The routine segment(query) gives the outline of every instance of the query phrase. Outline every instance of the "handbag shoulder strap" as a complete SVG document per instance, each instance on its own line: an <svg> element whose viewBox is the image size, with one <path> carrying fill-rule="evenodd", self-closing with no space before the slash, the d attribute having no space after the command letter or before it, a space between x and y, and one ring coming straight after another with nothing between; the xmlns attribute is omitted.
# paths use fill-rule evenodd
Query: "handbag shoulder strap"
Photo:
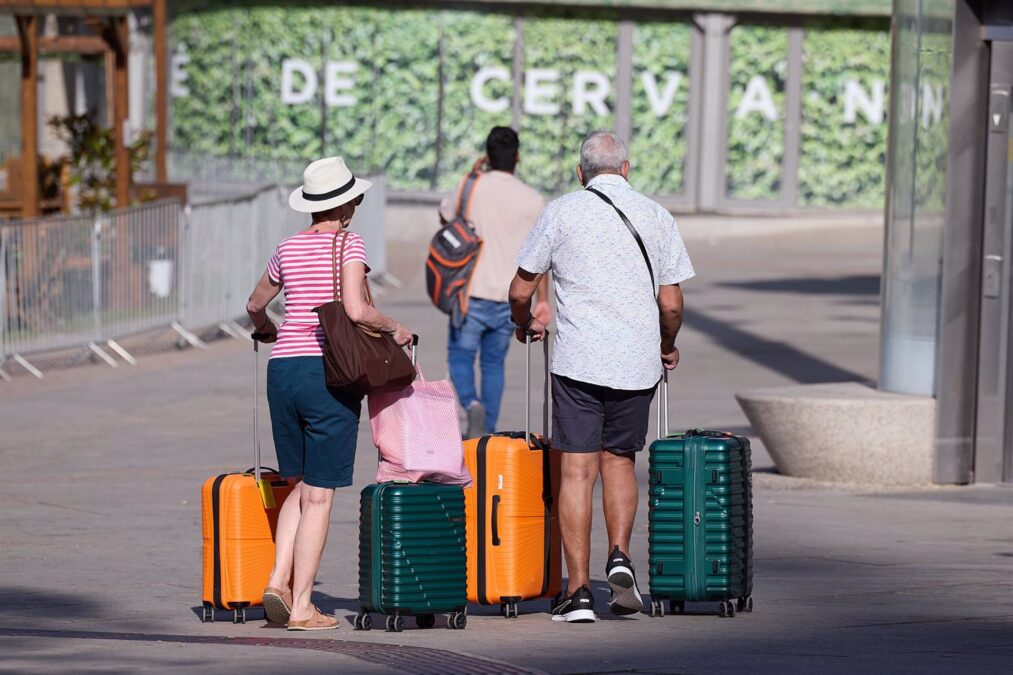
<svg viewBox="0 0 1013 675"><path fill-rule="evenodd" d="M343 266L344 252L349 234L347 230L335 233L335 237L332 241L332 268L333 290L334 301L342 302L342 289L338 282L339 271ZM374 303L368 278L365 278L365 292L367 304L373 307ZM337 250L337 240L340 235L342 242L340 251Z"/></svg>
<svg viewBox="0 0 1013 675"><path fill-rule="evenodd" d="M472 171L467 176L461 190L457 211L457 215L466 221L469 220L471 201L475 186L479 179L480 175L476 172Z"/></svg>
<svg viewBox="0 0 1013 675"><path fill-rule="evenodd" d="M332 265L333 297L335 301L341 302L342 298L342 294L340 286L338 282L339 272L343 264L344 251L348 236L348 231L340 231L335 233L332 243L331 249L332 257ZM342 241L340 251L337 250L337 241L340 235Z"/></svg>
<svg viewBox="0 0 1013 675"><path fill-rule="evenodd" d="M634 238L642 254L648 269L651 280L653 294L655 287L655 279L653 269L644 243L638 232L631 222L621 209L615 205L611 199L601 192L588 186L586 190L596 195L615 210Z"/></svg>

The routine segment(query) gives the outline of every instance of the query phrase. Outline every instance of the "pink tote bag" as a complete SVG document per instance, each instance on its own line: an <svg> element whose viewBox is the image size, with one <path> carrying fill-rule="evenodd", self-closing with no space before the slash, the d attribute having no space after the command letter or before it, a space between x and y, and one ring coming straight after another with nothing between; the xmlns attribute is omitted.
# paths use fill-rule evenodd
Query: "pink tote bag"
<svg viewBox="0 0 1013 675"><path fill-rule="evenodd" d="M410 386L394 391L378 391L368 395L368 407L374 442L380 452L380 463L376 478L377 482L404 480L415 482L422 480L459 485L470 485L471 477L465 465L454 391L449 380L426 381L419 369L418 377Z"/></svg>

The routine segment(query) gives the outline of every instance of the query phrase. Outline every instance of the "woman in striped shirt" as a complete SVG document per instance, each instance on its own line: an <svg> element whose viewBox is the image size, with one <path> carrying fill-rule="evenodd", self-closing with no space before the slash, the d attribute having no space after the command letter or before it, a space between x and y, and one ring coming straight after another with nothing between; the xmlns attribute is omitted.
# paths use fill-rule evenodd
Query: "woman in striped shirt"
<svg viewBox="0 0 1013 675"><path fill-rule="evenodd" d="M325 336L313 309L340 296L348 317L363 328L391 334L399 345L410 344L412 332L365 301L367 261L362 237L347 230L355 211L372 183L354 177L339 157L313 161L304 172L304 185L294 191L289 200L292 209L313 214L309 228L280 242L246 307L260 340L274 343L268 367L268 395L274 439L281 475L295 487L280 509L277 529L275 566L263 596L268 619L287 624L288 630L325 630L339 627L336 618L322 614L309 599L327 535L329 517L335 488L351 485L361 398L326 386L322 355ZM285 321L276 328L265 309L283 288L285 292ZM333 279L333 246L343 250L339 280Z"/></svg>

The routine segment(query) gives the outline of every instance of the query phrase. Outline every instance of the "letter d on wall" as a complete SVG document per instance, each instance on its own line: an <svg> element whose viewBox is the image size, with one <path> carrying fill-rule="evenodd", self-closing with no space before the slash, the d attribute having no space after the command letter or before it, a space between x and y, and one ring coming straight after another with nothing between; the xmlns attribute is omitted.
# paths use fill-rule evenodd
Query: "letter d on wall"
<svg viewBox="0 0 1013 675"><path fill-rule="evenodd" d="M309 102L314 98L318 84L316 72L309 62L299 59L285 59L282 65L282 102L289 105L296 105ZM301 74L304 81L301 91L294 91L294 73Z"/></svg>

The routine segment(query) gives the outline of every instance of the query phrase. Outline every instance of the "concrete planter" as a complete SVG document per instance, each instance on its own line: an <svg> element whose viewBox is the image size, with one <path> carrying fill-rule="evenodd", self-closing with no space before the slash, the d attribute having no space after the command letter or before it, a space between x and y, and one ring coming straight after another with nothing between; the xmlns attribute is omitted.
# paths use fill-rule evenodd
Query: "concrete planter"
<svg viewBox="0 0 1013 675"><path fill-rule="evenodd" d="M763 441L777 468L782 474L828 481L882 484L931 484L935 417L935 399L886 393L858 383L838 383L750 390L737 393L736 398L751 424Z"/></svg>

